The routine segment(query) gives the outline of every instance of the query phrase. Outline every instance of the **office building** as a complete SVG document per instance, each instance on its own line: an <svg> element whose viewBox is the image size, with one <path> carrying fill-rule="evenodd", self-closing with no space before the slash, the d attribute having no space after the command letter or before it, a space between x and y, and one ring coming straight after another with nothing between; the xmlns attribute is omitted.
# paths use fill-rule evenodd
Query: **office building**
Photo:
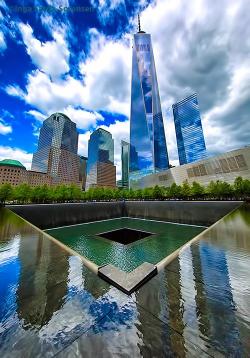
<svg viewBox="0 0 250 358"><path fill-rule="evenodd" d="M198 102L196 93L192 95L177 103L173 105L173 113L175 126L178 151L180 165L194 162L202 159L206 157L206 149L202 126Z"/></svg>
<svg viewBox="0 0 250 358"><path fill-rule="evenodd" d="M44 121L40 131L38 146L38 150L34 153L32 163L32 170L49 174L52 178L53 184L76 184L80 185L79 178L79 159L77 155L78 143L78 133L76 129L76 124L70 120L67 116L61 113L54 113Z"/></svg>
<svg viewBox="0 0 250 358"><path fill-rule="evenodd" d="M116 187L116 168L114 165L114 141L112 137L111 133L101 128L99 128L91 134L88 144L88 155L87 170L86 189L93 187Z"/></svg>
<svg viewBox="0 0 250 358"><path fill-rule="evenodd" d="M137 181L133 186L134 189L150 187L154 187L155 185L168 187L175 183L179 185L186 181L191 184L195 181L205 186L209 184L212 181L220 180L232 184L236 178L240 176L244 179L250 179L250 146L249 146L238 149L192 163L182 165L177 167L171 168L165 171L146 176Z"/></svg>
<svg viewBox="0 0 250 358"><path fill-rule="evenodd" d="M0 162L0 184L11 184L12 186L16 186L22 184L27 184L33 187L40 185L51 185L52 178L48 174L39 172L31 171L27 171L24 165L20 162L16 160L9 159L5 159Z"/></svg>
<svg viewBox="0 0 250 358"><path fill-rule="evenodd" d="M121 183L121 187L126 188L128 188L129 184L129 143L126 143L128 142L122 140L121 143L121 156L122 174Z"/></svg>
<svg viewBox="0 0 250 358"><path fill-rule="evenodd" d="M131 105L130 126L130 161L129 178L130 182L136 180L141 177L148 174L164 170L169 168L169 164L166 143L163 121L161 106L156 73L154 58L151 40L151 35L141 31L139 21L139 29L138 33L134 34L133 44L132 67Z"/></svg>

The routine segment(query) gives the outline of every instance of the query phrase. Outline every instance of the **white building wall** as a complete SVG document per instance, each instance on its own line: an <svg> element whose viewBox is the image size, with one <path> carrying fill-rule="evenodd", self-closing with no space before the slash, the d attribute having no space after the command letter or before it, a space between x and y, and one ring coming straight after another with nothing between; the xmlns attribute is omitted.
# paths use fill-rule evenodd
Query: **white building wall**
<svg viewBox="0 0 250 358"><path fill-rule="evenodd" d="M155 185L168 187L175 182L178 186L187 180L191 184L195 181L203 185L208 185L210 181L222 180L231 184L239 176L246 179L250 179L250 146L248 146L243 148L224 153L213 157L204 159L196 162L176 167L154 174L143 177L133 184L133 189L139 188L154 187Z"/></svg>

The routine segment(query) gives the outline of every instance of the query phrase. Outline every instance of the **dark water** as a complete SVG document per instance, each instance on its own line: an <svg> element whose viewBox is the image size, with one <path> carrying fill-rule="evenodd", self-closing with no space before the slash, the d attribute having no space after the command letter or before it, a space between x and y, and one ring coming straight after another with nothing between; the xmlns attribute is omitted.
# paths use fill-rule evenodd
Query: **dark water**
<svg viewBox="0 0 250 358"><path fill-rule="evenodd" d="M0 357L50 357L56 354L60 357L222 357L250 357L250 207L246 206L234 212L205 234L203 239L187 249L163 271L130 296L126 295L102 280L85 268L79 258L70 255L19 218L5 209L0 209Z"/></svg>
<svg viewBox="0 0 250 358"><path fill-rule="evenodd" d="M127 272L131 271L145 261L153 264L157 263L198 234L204 230L204 227L199 227L184 225L179 225L161 222L136 219L121 218L104 221L96 222L57 229L51 229L46 231L51 235L98 265L112 264ZM128 245L124 245L114 241L102 239L96 234L127 227L128 228L147 231L155 234L153 235Z"/></svg>

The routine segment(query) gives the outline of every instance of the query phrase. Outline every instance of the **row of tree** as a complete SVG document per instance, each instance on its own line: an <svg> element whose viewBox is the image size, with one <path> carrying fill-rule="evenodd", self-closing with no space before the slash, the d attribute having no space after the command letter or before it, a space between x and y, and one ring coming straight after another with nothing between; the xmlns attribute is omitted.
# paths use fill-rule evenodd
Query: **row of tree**
<svg viewBox="0 0 250 358"><path fill-rule="evenodd" d="M206 187L194 181L191 186L187 181L181 185L173 184L169 187L162 187L156 186L152 188L148 188L135 190L131 189L107 188L92 188L87 191L83 191L78 187L74 185L66 186L67 185L49 186L45 185L41 186L31 187L27 184L23 184L13 187L9 184L2 184L0 187L0 202L27 203L49 203L58 202L104 200L127 200L125 199L145 200L186 199L195 200L199 199L203 200L210 199L245 199L250 197L250 180L237 177L232 185L223 181L212 181Z"/></svg>

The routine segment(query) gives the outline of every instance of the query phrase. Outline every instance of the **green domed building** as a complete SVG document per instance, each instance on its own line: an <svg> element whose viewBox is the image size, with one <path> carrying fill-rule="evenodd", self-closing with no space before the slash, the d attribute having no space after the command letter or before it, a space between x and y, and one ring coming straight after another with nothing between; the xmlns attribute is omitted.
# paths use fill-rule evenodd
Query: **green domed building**
<svg viewBox="0 0 250 358"><path fill-rule="evenodd" d="M0 161L0 184L5 184L7 183L15 186L23 183L27 181L27 173L26 168L20 161L11 159L5 159Z"/></svg>
<svg viewBox="0 0 250 358"><path fill-rule="evenodd" d="M11 159L5 159L1 161L0 162L0 166L7 166L18 167L23 169L27 169L25 167L20 161Z"/></svg>

